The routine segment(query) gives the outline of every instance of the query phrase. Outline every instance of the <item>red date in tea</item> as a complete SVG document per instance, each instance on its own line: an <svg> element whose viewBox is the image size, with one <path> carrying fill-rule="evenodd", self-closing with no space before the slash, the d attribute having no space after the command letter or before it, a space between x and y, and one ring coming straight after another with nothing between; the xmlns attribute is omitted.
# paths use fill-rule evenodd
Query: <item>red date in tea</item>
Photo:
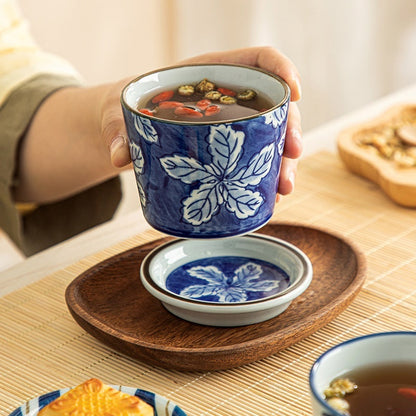
<svg viewBox="0 0 416 416"><path fill-rule="evenodd" d="M224 121L253 116L267 108L273 107L273 103L265 96L257 93L254 90L241 87L217 86L217 84L207 79L205 79L194 85L188 84L179 86L176 88L160 92L154 96L146 97L138 105L138 111L145 115L156 116L161 119L177 121L190 121L191 118L202 122L204 117L211 122L216 121Z"/></svg>
<svg viewBox="0 0 416 416"><path fill-rule="evenodd" d="M202 99L196 103L196 107L202 111L204 111L210 106L211 102L209 99Z"/></svg>
<svg viewBox="0 0 416 416"><path fill-rule="evenodd" d="M217 105L210 105L210 106L206 108L205 113L206 116L212 116L219 113L220 111L220 107Z"/></svg>
<svg viewBox="0 0 416 416"><path fill-rule="evenodd" d="M151 110L144 108L143 109L139 109L138 111L143 114L152 116L153 114L153 112Z"/></svg>
<svg viewBox="0 0 416 416"><path fill-rule="evenodd" d="M159 103L158 107L161 109L170 109L184 106L184 103L176 101L163 101Z"/></svg>
<svg viewBox="0 0 416 416"><path fill-rule="evenodd" d="M161 102L164 101L170 100L173 96L174 95L174 91L172 90L167 90L169 91L164 91L158 94L152 98L152 103L156 104Z"/></svg>
<svg viewBox="0 0 416 416"><path fill-rule="evenodd" d="M174 112L176 115L194 118L199 118L203 117L203 114L200 112L191 108L182 106L184 107L177 107Z"/></svg>

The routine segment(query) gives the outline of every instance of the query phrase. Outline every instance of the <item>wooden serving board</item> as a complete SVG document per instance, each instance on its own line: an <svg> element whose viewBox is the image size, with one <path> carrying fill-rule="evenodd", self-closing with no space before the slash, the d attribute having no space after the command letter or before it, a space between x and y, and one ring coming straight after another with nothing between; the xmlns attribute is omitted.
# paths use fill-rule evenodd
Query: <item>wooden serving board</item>
<svg viewBox="0 0 416 416"><path fill-rule="evenodd" d="M227 369L247 364L276 353L306 337L332 320L348 306L360 290L365 278L366 263L363 254L347 240L324 230L296 224L275 224L265 226L257 232L284 239L297 246L309 256L314 268L314 276L310 287L290 305L284 313L273 319L257 324L233 328L223 328L199 325L185 321L169 313L162 304L145 290L140 281L139 270L141 261L149 251L171 238L165 238L134 248L112 257L92 267L77 277L66 289L66 301L72 315L78 324L90 334L105 344L125 354L150 364L171 369L205 371Z"/></svg>
<svg viewBox="0 0 416 416"><path fill-rule="evenodd" d="M404 117L409 121L409 117L413 119L413 124L416 124L416 104L412 105L399 105L391 108L379 117L361 124L348 128L341 132L337 140L338 150L342 160L350 171L368 179L378 185L384 192L389 197L398 204L408 207L416 207L416 167L410 168L400 168L392 161L385 159L379 155L370 151L361 146L357 145L357 135L362 134L364 132L370 132L386 126L394 129L401 124Z"/></svg>

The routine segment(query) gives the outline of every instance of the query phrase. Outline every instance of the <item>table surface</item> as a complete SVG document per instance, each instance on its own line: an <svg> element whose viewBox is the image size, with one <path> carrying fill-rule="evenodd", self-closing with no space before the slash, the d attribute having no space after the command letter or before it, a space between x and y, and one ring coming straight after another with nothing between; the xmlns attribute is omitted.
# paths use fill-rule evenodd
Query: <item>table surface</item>
<svg viewBox="0 0 416 416"><path fill-rule="evenodd" d="M82 330L70 316L64 301L64 293L68 284L81 273L106 258L162 236L147 226L139 210L132 212L36 255L0 273L0 416L5 415L26 400L52 390L77 384L90 377L97 377L108 383L133 386L156 392L176 402L190 415L261 415L310 415L310 409L307 379L310 366L323 351L337 343L351 337L373 332L416 329L416 262L416 211L398 206L392 202L373 184L348 172L336 155L336 136L342 129L375 117L394 104L416 102L415 84L305 135L305 154L300 164L295 192L277 204L273 222L296 222L325 230L346 237L362 250L367 260L368 268L366 283L353 303L329 324L298 343L277 354L236 369L203 373L166 370L134 360L103 345Z"/></svg>
<svg viewBox="0 0 416 416"><path fill-rule="evenodd" d="M103 225L94 228L25 260L10 268L0 272L0 296L22 287L44 276L71 264L85 257L149 229L144 219L141 210L139 208ZM416 102L416 83L408 87L386 96L358 110L336 119L304 134L304 152L303 157L307 157L317 152L324 150L336 153L336 137L342 129L360 123L378 116L394 104L412 103Z"/></svg>

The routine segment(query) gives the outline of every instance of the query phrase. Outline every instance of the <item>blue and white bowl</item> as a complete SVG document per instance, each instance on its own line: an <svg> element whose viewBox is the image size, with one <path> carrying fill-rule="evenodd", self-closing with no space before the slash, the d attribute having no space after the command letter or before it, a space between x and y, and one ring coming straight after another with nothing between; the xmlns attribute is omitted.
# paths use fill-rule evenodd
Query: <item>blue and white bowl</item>
<svg viewBox="0 0 416 416"><path fill-rule="evenodd" d="M170 67L142 75L127 85L122 92L121 100L142 209L147 222L154 228L167 234L185 238L217 238L239 235L259 229L271 218L275 204L282 156L284 147L290 93L288 85L279 77L256 68L237 65L217 64L194 65ZM222 85L233 85L254 89L270 98L275 105L271 108L253 116L222 122L189 122L165 120L139 112L137 106L143 97L185 84L196 83L205 78Z"/></svg>
<svg viewBox="0 0 416 416"><path fill-rule="evenodd" d="M237 326L253 324L273 318L285 311L292 301L306 290L312 279L312 266L308 257L300 250L291 244L279 239L259 234L248 234L227 239L208 240L178 239L159 246L146 256L141 265L140 274L143 285L153 296L160 300L167 310L180 318L196 323L215 326Z"/></svg>
<svg viewBox="0 0 416 416"><path fill-rule="evenodd" d="M365 367L390 364L403 364L416 363L416 332L408 331L373 333L348 340L333 347L321 355L315 362L311 369L309 377L309 385L311 393L313 416L346 416L328 405L325 399L324 390L330 385L331 381L339 377L348 372Z"/></svg>

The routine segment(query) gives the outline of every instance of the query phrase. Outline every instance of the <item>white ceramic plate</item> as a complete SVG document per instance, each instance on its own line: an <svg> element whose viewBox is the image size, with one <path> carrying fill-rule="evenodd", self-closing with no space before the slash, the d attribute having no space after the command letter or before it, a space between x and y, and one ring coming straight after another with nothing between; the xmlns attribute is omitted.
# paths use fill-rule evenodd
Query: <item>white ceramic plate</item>
<svg viewBox="0 0 416 416"><path fill-rule="evenodd" d="M115 389L136 396L140 398L149 404L154 408L155 412L154 416L186 416L186 413L170 400L151 392L135 388L116 385L111 385ZM36 416L41 409L51 402L70 390L70 388L63 389L50 392L30 400L19 407L9 414L9 416Z"/></svg>

